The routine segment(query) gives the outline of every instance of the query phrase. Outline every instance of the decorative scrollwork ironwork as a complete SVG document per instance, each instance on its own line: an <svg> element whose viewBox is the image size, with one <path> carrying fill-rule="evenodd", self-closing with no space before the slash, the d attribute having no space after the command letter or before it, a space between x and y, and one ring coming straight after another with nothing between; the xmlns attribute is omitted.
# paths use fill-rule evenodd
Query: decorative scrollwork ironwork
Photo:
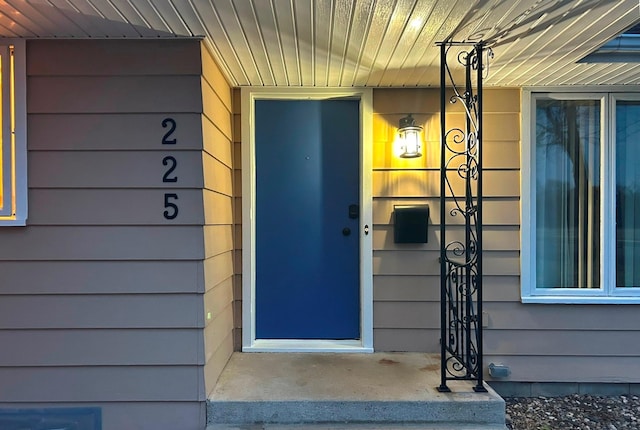
<svg viewBox="0 0 640 430"><path fill-rule="evenodd" d="M441 384L437 389L448 392L447 380L476 380L475 391L484 391L482 368L482 160L482 81L488 70L488 60L493 56L488 48L485 52L483 42L472 43L457 43L449 41L441 44L441 194L440 198L441 214ZM447 128L447 105L462 105L465 116L465 125ZM464 227L464 238L448 241L448 218L461 217ZM461 48L454 58L465 74L464 85L457 84L448 60L452 47ZM454 93L446 96L447 91Z"/></svg>

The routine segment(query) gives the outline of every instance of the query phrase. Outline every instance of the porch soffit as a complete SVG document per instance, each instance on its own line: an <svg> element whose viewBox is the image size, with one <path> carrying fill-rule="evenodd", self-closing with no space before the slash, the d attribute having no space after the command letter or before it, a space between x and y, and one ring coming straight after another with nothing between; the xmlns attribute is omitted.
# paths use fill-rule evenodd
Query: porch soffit
<svg viewBox="0 0 640 430"><path fill-rule="evenodd" d="M472 2L465 0L0 0L0 36L7 38L166 38L202 36L232 86L387 87L437 86L439 82L439 50L435 43L446 39L486 41L496 54L484 85L508 87L547 85L640 85L640 66L632 63L577 63L584 57L640 21L638 0L479 0Z"/></svg>

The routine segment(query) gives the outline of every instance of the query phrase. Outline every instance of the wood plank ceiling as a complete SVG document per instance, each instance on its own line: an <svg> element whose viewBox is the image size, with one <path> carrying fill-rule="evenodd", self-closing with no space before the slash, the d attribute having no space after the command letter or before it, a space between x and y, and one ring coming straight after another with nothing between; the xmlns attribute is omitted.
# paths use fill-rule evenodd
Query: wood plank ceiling
<svg viewBox="0 0 640 430"><path fill-rule="evenodd" d="M455 40L486 40L495 53L485 85L496 86L557 85L640 84L640 65L628 63L578 63L576 62L640 20L638 0L460 0L0 0L0 36L10 38L114 38L203 37L233 86L283 86L348 87L352 86L395 87L436 86L439 81L439 51L435 43L451 38Z"/></svg>

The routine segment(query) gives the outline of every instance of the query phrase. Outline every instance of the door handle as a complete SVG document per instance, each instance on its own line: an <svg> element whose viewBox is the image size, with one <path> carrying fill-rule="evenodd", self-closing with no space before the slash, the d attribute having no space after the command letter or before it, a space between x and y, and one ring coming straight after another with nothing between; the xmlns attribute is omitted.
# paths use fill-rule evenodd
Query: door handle
<svg viewBox="0 0 640 430"><path fill-rule="evenodd" d="M347 227L345 227L344 229L343 227L342 234L345 236L349 236L351 233L351 229Z"/></svg>

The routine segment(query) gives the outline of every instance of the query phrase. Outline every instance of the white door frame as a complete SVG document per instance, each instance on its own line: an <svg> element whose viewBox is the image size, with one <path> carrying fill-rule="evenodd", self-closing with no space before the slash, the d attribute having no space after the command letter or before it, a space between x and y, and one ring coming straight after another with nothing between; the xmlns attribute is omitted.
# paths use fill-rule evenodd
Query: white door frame
<svg viewBox="0 0 640 430"><path fill-rule="evenodd" d="M250 352L373 352L373 299L372 244L373 229L372 218L372 89L332 88L309 88L241 87L242 155L242 280L243 302L242 306L243 344L242 351ZM334 99L336 98L351 98L360 100L360 140L359 144L360 164L360 235L360 319L361 335L359 340L297 340L293 339L277 340L255 339L255 211L255 101L259 99L312 100Z"/></svg>

